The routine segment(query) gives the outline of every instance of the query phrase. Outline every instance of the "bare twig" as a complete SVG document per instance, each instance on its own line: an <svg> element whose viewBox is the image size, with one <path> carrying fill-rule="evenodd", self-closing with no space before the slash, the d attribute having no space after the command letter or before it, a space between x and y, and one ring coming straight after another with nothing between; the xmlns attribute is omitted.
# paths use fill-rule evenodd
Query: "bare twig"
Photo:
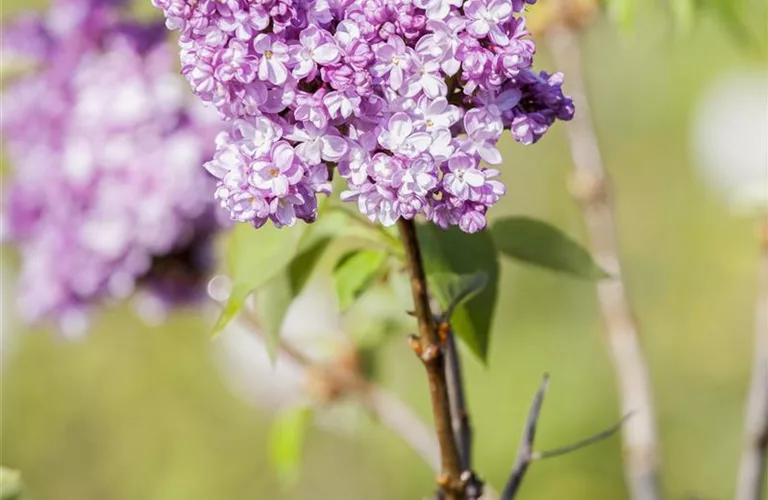
<svg viewBox="0 0 768 500"><path fill-rule="evenodd" d="M419 336L410 340L412 346L423 362L427 373L433 413L441 457L441 473L438 477L438 483L445 500L465 499L463 483L461 476L462 469L457 445L452 430L450 405L441 342L429 301L426 277L415 225L413 221L400 218L398 224L405 254L405 259L410 278L414 304L414 313L417 319L419 328Z"/></svg>
<svg viewBox="0 0 768 500"><path fill-rule="evenodd" d="M556 66L568 76L568 88L576 104L577 113L566 129L574 165L573 194L581 203L595 261L611 276L597 283L598 297L618 384L622 413L635 415L623 428L624 469L632 500L658 500L660 496L658 482L657 433L649 375L638 332L622 279L616 230L616 224L609 188L608 176L602 161L590 114L582 71L579 43L573 32L568 27L558 26L549 31L548 40Z"/></svg>
<svg viewBox="0 0 768 500"><path fill-rule="evenodd" d="M471 470L472 466L472 429L464 392L461 362L458 355L454 332L448 329L445 347L445 365L451 412L454 437L459 449L462 471Z"/></svg>
<svg viewBox="0 0 768 500"><path fill-rule="evenodd" d="M754 360L751 384L746 406L746 416L744 442L739 469L736 500L760 500L764 498L765 481L768 451L768 218L761 229L761 248L759 265L758 294L756 302Z"/></svg>
<svg viewBox="0 0 768 500"><path fill-rule="evenodd" d="M277 350L283 354L293 363L308 372L323 374L334 387L338 397L349 396L356 397L358 401L369 413L372 417L382 423L397 435L417 453L436 473L440 470L440 464L437 441L429 428L395 395L362 378L358 373L332 366L323 366L314 361L284 339L279 338ZM257 335L262 335L258 320L252 310L244 306L238 318L244 322L251 332Z"/></svg>
<svg viewBox="0 0 768 500"><path fill-rule="evenodd" d="M545 394L549 383L549 375L545 374L531 406L526 423L521 441L511 475L501 496L501 500L512 500L517 493L527 470L532 460L536 429Z"/></svg>
<svg viewBox="0 0 768 500"><path fill-rule="evenodd" d="M594 435L569 445L554 449L540 452L534 451L535 435L544 399L549 383L549 376L545 374L531 406L527 419L523 434L511 475L501 496L501 500L510 500L515 499L527 471L531 463L536 460L557 457L576 451L606 439L615 434L628 419L629 415L624 416L621 420L609 428Z"/></svg>
<svg viewBox="0 0 768 500"><path fill-rule="evenodd" d="M473 434L468 407L465 394L461 363L454 333L447 321L443 321L440 327L446 331L445 352L445 368L448 387L451 416L451 420L455 441L458 447L461 462L462 474L462 479L467 500L475 500L481 497L485 488L483 482L475 473L472 467L472 450Z"/></svg>
<svg viewBox="0 0 768 500"><path fill-rule="evenodd" d="M533 456L533 460L552 458L574 452L608 438L618 432L624 424L631 416L630 414L624 416L612 426L592 436L563 447L550 450L546 450L541 452L534 452Z"/></svg>

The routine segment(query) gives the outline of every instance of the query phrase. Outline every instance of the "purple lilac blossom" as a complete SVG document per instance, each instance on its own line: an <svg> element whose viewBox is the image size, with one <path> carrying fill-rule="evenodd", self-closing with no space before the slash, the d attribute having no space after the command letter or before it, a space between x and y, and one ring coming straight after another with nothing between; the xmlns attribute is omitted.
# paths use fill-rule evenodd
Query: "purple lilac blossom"
<svg viewBox="0 0 768 500"><path fill-rule="evenodd" d="M216 207L209 194L216 182L201 167L213 154L215 133L222 128L215 112L203 108L188 92L176 72L173 51L163 26L120 22L113 2L73 0L55 1L48 15L27 16L14 26L4 40L3 53L30 60L37 69L7 85L3 92L2 130L6 155L12 168L3 189L2 240L19 248L20 260L18 303L23 317L30 322L51 318L67 333L78 333L87 327L89 312L96 303L120 301L139 291L168 306L204 295L205 279L211 263L207 252L218 224L214 217Z"/></svg>
<svg viewBox="0 0 768 500"><path fill-rule="evenodd" d="M260 226L269 221L279 227L316 219L317 194L328 193L330 174L336 169L349 185L340 198L356 204L368 218L386 225L421 215L441 227L456 225L468 233L486 228L486 211L506 192L497 170L484 166L503 163L496 145L506 129L518 143L536 143L556 120L570 120L574 111L572 101L562 93L562 74L537 73L532 69L535 47L526 28L524 10L536 0L172 0L152 0L165 14L167 28L180 31L182 72L199 98L214 105L231 127L217 139L217 154L206 167L219 181L215 197L234 220Z"/></svg>

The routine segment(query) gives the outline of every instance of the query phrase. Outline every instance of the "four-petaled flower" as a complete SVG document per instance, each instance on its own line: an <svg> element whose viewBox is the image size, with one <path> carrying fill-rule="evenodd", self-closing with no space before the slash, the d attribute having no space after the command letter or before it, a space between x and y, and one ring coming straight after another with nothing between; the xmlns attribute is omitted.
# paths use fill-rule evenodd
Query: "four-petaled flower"
<svg viewBox="0 0 768 500"><path fill-rule="evenodd" d="M292 71L292 75L296 78L304 78L313 79L318 65L326 65L337 62L340 58L341 53L330 34L314 26L310 26L302 32L299 39L300 44L292 46L290 50L290 54L293 59L295 65Z"/></svg>
<svg viewBox="0 0 768 500"><path fill-rule="evenodd" d="M379 140L380 145L394 153L399 153L407 157L415 157L428 149L432 141L430 134L426 132L414 132L413 120L406 114L401 112L395 114L390 118L386 129L382 130Z"/></svg>
<svg viewBox="0 0 768 500"><path fill-rule="evenodd" d="M413 49L407 47L401 38L396 36L390 36L386 43L382 44L376 51L376 61L372 68L372 74L377 77L388 77L388 82L392 89L398 89L402 86L405 76L405 72L410 68Z"/></svg>
<svg viewBox="0 0 768 500"><path fill-rule="evenodd" d="M254 49L261 57L258 68L258 78L263 81L267 81L276 85L280 85L285 84L288 74L285 64L289 61L288 48L284 43L272 39L271 35L263 34L259 34L254 41Z"/></svg>
<svg viewBox="0 0 768 500"><path fill-rule="evenodd" d="M469 23L466 29L469 34L478 38L489 37L493 43L503 46L509 44L509 38L502 28L503 25L512 18L513 8L511 0L468 0L464 6L464 12L469 19Z"/></svg>
<svg viewBox="0 0 768 500"><path fill-rule="evenodd" d="M293 147L287 141L278 141L271 149L269 158L254 162L251 166L253 172L249 180L254 187L268 192L277 197L283 197L289 193L289 188L299 182L303 178L304 170L297 158Z"/></svg>

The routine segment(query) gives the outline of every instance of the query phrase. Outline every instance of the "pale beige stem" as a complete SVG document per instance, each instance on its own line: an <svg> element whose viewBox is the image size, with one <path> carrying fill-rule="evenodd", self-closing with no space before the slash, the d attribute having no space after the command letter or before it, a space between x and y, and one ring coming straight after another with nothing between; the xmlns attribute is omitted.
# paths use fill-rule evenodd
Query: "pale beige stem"
<svg viewBox="0 0 768 500"><path fill-rule="evenodd" d="M755 313L755 325L754 360L751 384L747 400L744 440L738 477L736 500L760 500L764 499L768 446L768 219L761 230L761 246L760 261L758 265L758 290Z"/></svg>
<svg viewBox="0 0 768 500"><path fill-rule="evenodd" d="M589 109L582 69L579 42L571 29L560 26L550 28L547 39L557 68L565 73L567 90L572 95L576 109L575 118L565 126L574 166L572 190L582 207L584 220L588 230L592 252L596 262L611 276L597 283L598 297L617 381L622 414L632 414L622 428L625 474L632 500L656 500L660 498L658 480L657 433L649 374L637 328L622 279L615 220L607 172L604 168Z"/></svg>

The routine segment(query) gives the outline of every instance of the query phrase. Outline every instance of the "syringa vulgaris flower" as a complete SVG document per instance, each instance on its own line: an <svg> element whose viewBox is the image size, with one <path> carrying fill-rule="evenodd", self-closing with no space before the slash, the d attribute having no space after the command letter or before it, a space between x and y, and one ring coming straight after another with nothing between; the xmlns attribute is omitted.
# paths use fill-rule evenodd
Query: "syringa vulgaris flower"
<svg viewBox="0 0 768 500"><path fill-rule="evenodd" d="M220 126L217 119L196 103L177 74L175 59L162 25L119 21L115 1L56 0L48 14L29 16L9 31L2 50L29 59L35 69L5 86L3 93L2 129L6 156L12 169L3 187L3 241L19 248L20 263L17 299L22 316L29 321L54 320L68 333L80 333L87 327L89 312L98 304L143 297L142 305L153 304L149 313L202 295L210 264L209 243L218 226L214 216L215 205L210 194L216 183L201 167L214 151L213 139Z"/></svg>
<svg viewBox="0 0 768 500"><path fill-rule="evenodd" d="M182 71L198 97L216 107L232 129L217 144L219 151L207 167L220 181L215 196L233 219L259 227L268 221L281 227L299 220L310 222L316 218L317 195L329 192L329 171L336 169L348 185L341 198L356 203L365 216L386 225L421 215L443 227L455 225L470 233L486 228L486 212L505 191L497 170L490 170L484 164L499 165L503 160L496 143L506 137L528 145L538 140L556 120L569 120L573 114L572 100L562 94L562 75L535 72L532 67L535 49L525 25L524 11L535 0L247 0L152 0L165 14L167 27L180 31ZM243 121L256 128L265 127L265 119L275 130L272 141L279 141L281 158L292 158L290 165L275 162L274 150L248 148L251 139L242 135Z"/></svg>

